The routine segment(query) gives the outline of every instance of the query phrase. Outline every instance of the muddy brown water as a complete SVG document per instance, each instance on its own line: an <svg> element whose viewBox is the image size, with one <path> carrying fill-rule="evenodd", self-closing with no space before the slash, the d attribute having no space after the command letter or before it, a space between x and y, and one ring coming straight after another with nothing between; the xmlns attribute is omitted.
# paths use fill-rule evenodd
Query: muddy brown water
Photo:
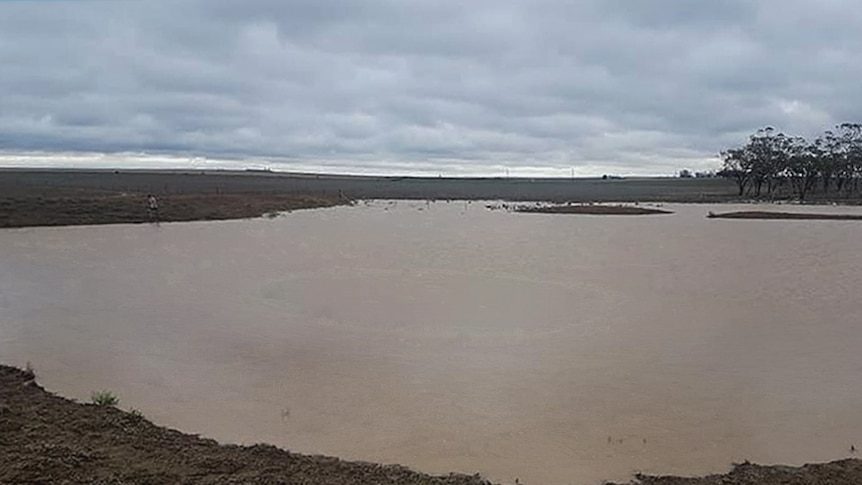
<svg viewBox="0 0 862 485"><path fill-rule="evenodd" d="M752 206L666 205L675 215L619 217L520 214L486 210L481 203L378 202L367 205L300 212L269 220L0 230L0 361L21 366L29 360L48 389L86 402L93 390L109 389L155 422L227 442L275 444L295 451L406 465L428 473L479 472L496 481L559 485L627 479L633 472L696 474L724 471L736 460L795 464L848 457L851 444L862 445L862 250L862 223L849 221L732 221L705 219L707 211L752 210ZM862 208L819 208L813 212L862 213Z"/></svg>

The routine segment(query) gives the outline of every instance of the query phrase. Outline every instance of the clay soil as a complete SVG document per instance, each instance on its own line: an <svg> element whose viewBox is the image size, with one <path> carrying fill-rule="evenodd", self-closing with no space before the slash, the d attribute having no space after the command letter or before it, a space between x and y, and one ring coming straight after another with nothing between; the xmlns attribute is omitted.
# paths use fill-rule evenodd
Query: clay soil
<svg viewBox="0 0 862 485"><path fill-rule="evenodd" d="M648 215L671 214L672 212L663 210L631 206L589 205L555 205L553 206L520 206L515 209L516 212L529 213L558 214L602 215Z"/></svg>
<svg viewBox="0 0 862 485"><path fill-rule="evenodd" d="M330 457L302 455L264 444L249 446L223 445L211 440L154 425L142 416L113 407L77 403L46 391L38 385L32 372L0 365L0 484L340 484L378 484L491 485L478 475L451 474L443 476L426 475L401 466L345 461ZM793 467L740 464L727 474L693 478L639 476L632 483L647 485L846 485L862 483L862 460L844 460L831 463Z"/></svg>
<svg viewBox="0 0 862 485"><path fill-rule="evenodd" d="M766 211L742 211L716 214L710 214L708 218L743 219L761 219L806 220L862 220L862 215L842 214L826 214L804 213L772 212Z"/></svg>
<svg viewBox="0 0 862 485"><path fill-rule="evenodd" d="M167 194L158 196L158 214L149 211L147 193L106 193L90 190L72 191L51 191L49 195L23 195L0 197L0 227L52 226L127 223L166 222L252 218L284 211L333 206L348 202L337 197L316 195L251 193L241 194Z"/></svg>
<svg viewBox="0 0 862 485"><path fill-rule="evenodd" d="M400 466L385 466L369 463L344 461L331 457L299 455L268 445L241 446L227 445L154 425L143 417L113 407L77 403L47 392L34 382L32 373L0 365L0 483L7 484L285 484L408 484L477 485L487 483L478 477L463 475L431 476L415 472Z"/></svg>

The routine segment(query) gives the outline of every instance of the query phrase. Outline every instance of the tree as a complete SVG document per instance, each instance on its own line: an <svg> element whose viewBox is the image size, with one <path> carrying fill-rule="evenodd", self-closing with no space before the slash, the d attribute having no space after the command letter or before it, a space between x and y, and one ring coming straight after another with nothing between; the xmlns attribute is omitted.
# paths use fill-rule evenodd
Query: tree
<svg viewBox="0 0 862 485"><path fill-rule="evenodd" d="M820 173L820 167L821 153L816 144L809 144L804 138L797 137L789 140L786 146L787 152L787 171L790 177L791 183L801 202L805 197L814 186Z"/></svg>
<svg viewBox="0 0 862 485"><path fill-rule="evenodd" d="M718 173L719 176L733 179L737 184L739 191L738 195L742 196L753 175L754 159L753 154L746 146L741 148L731 149L721 152L721 157L723 160L723 167Z"/></svg>
<svg viewBox="0 0 862 485"><path fill-rule="evenodd" d="M773 191L781 181L781 174L785 170L787 161L787 150L788 138L782 133L775 134L774 127L768 126L759 130L750 137L748 146L754 158L752 179L755 190L755 196L760 198L763 185L767 186L767 195L772 195Z"/></svg>
<svg viewBox="0 0 862 485"><path fill-rule="evenodd" d="M788 136L768 126L753 133L745 145L722 151L723 167L717 175L732 179L736 182L740 196L748 194L754 197L766 196L771 197L791 195L804 200L821 188L824 195L833 190L843 197L859 190L859 182L862 177L862 123L844 123L835 127L834 131L826 131L812 142L798 136Z"/></svg>
<svg viewBox="0 0 862 485"><path fill-rule="evenodd" d="M833 131L827 131L815 140L814 145L819 158L819 169L823 192L828 193L833 180L840 171L843 157L842 148L840 141Z"/></svg>
<svg viewBox="0 0 862 485"><path fill-rule="evenodd" d="M849 191L858 189L858 179L862 171L862 124L854 123L843 123L837 127L840 134L839 139L841 157L839 163L839 171L838 190L845 188Z"/></svg>

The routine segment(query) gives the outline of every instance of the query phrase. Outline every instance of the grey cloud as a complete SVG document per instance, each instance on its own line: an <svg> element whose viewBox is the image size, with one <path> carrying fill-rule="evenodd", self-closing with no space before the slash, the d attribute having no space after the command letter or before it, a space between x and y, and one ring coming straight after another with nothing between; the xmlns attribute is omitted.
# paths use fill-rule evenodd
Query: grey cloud
<svg viewBox="0 0 862 485"><path fill-rule="evenodd" d="M862 16L849 0L820 2L723 0L714 2L593 0L580 2L508 0L328 1L224 0L132 1L126 2L82 1L50 2L0 2L0 151L115 152L136 151L275 160L294 166L397 172L405 170L485 173L529 165L554 174L574 166L579 172L668 173L684 166L700 170L714 165L716 152L766 124L809 135L844 120L859 120L862 89L859 84Z"/></svg>

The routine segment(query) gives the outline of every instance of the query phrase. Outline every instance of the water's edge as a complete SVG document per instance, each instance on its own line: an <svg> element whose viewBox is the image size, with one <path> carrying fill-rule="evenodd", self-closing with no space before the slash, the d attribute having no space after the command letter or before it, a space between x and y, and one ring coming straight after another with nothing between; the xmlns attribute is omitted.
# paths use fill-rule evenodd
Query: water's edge
<svg viewBox="0 0 862 485"><path fill-rule="evenodd" d="M308 480L322 484L334 483L343 484L363 483L396 484L494 485L478 475L453 474L434 476L415 471L402 466L346 461L333 457L302 455L268 445L241 446L225 444L156 425L134 411L124 411L114 407L78 403L48 391L36 384L34 372L0 364L0 409L5 429L0 445L0 481L9 483L36 480L63 480L67 483L91 483L101 480L139 480L146 477L148 483L214 483ZM797 467L756 465L751 463L736 464L729 473L698 478L636 476L630 484L670 485L682 482L688 485L735 484L759 484L810 483L849 484L862 482L862 461L853 458L827 463ZM67 461L76 460L75 472L69 475ZM99 430L95 433L79 433L81 429Z"/></svg>

